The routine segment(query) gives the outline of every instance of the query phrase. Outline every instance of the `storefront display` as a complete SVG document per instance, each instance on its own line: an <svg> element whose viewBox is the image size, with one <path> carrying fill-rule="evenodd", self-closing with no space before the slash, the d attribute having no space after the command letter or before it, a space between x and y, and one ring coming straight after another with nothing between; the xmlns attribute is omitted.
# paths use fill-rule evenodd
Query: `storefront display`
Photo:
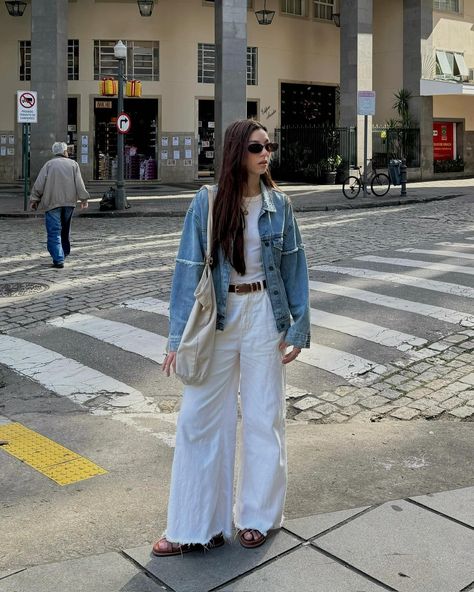
<svg viewBox="0 0 474 592"><path fill-rule="evenodd" d="M124 101L124 110L130 117L132 122L130 132L125 135L124 162L124 179L152 180L157 178L158 172L156 156L158 100L153 99L131 98ZM103 100L95 98L95 168L94 175L97 180L112 180L116 178L117 172L117 130L116 126L117 108L117 101L113 99Z"/></svg>

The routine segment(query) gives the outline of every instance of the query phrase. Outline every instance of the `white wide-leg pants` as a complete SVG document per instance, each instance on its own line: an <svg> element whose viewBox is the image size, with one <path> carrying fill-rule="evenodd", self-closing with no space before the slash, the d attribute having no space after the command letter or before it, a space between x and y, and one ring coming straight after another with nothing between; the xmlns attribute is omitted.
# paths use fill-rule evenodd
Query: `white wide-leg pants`
<svg viewBox="0 0 474 592"><path fill-rule="evenodd" d="M204 544L221 531L228 540L232 538L232 518L237 529L252 528L266 534L269 529L280 527L282 523L287 481L285 429L285 370L278 346L283 335L277 332L269 298L266 290L243 295L228 293L225 331L217 331L215 349L209 378L201 385L185 387L177 428L176 447L173 462L166 537L171 542ZM240 466L235 504L233 506L233 489L239 381L242 416Z"/></svg>

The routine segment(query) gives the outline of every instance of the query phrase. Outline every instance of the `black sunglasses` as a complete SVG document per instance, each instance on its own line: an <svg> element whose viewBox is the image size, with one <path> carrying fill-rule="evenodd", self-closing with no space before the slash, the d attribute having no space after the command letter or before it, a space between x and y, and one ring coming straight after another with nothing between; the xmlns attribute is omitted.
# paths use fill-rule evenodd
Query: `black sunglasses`
<svg viewBox="0 0 474 592"><path fill-rule="evenodd" d="M248 145L248 150L250 153L257 154L262 152L264 148L270 153L274 152L278 149L279 145L280 144L276 143L269 142L264 145L260 143L252 143Z"/></svg>

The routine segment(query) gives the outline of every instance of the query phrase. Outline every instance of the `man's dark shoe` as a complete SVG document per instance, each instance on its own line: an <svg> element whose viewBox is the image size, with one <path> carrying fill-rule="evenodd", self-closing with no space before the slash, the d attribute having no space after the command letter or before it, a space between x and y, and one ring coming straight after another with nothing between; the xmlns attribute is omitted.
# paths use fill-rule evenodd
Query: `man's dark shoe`
<svg viewBox="0 0 474 592"><path fill-rule="evenodd" d="M51 265L55 268L61 269L64 268L64 263L60 262L53 262L53 265Z"/></svg>

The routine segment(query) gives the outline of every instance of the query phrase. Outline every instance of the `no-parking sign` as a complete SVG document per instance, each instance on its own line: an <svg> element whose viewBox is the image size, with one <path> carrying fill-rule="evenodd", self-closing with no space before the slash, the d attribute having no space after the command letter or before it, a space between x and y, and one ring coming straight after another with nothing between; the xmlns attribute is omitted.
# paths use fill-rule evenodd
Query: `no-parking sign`
<svg viewBox="0 0 474 592"><path fill-rule="evenodd" d="M17 90L17 123L37 123L37 91L27 91Z"/></svg>

